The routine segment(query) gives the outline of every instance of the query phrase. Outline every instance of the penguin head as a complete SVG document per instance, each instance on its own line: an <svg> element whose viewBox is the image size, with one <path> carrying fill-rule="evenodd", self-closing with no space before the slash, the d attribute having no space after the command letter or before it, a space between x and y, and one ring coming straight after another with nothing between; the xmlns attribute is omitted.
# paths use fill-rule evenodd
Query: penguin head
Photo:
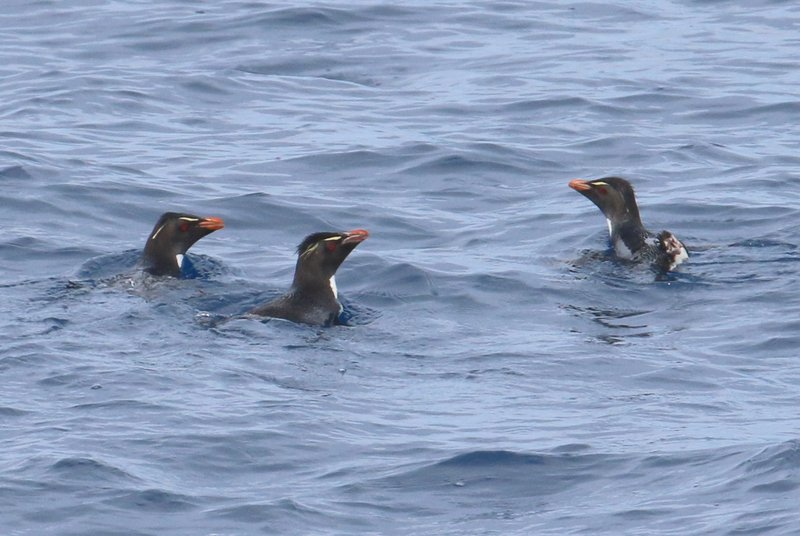
<svg viewBox="0 0 800 536"><path fill-rule="evenodd" d="M369 232L363 229L358 229L345 232L321 232L310 234L297 247L298 259L294 278L296 286L309 286L328 285L335 287L331 281L338 268L349 254L363 241L368 238Z"/></svg>
<svg viewBox="0 0 800 536"><path fill-rule="evenodd" d="M569 182L569 186L589 199L603 212L610 224L615 226L627 222L631 222L641 225L639 212L635 197L633 188L627 180L617 177L607 177L590 181L575 179Z"/></svg>
<svg viewBox="0 0 800 536"><path fill-rule="evenodd" d="M179 275L184 255L195 242L214 231L224 228L224 223L222 219L217 217L201 217L189 214L168 212L161 215L148 239L144 249L143 258L146 270L155 275Z"/></svg>

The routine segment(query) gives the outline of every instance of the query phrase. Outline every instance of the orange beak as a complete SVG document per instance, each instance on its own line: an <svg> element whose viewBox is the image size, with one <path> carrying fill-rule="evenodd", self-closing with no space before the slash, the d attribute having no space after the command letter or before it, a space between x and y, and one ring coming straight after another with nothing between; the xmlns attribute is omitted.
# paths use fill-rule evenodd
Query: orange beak
<svg viewBox="0 0 800 536"><path fill-rule="evenodd" d="M201 228L206 229L211 231L215 231L224 228L224 222L221 218L215 217L208 217L201 220L198 225Z"/></svg>
<svg viewBox="0 0 800 536"><path fill-rule="evenodd" d="M368 230L362 229L356 229L343 233L345 237L341 244L358 243L363 241L368 238L369 234Z"/></svg>
<svg viewBox="0 0 800 536"><path fill-rule="evenodd" d="M589 182L581 179L574 179L569 182L568 186L579 192L591 190L592 186Z"/></svg>

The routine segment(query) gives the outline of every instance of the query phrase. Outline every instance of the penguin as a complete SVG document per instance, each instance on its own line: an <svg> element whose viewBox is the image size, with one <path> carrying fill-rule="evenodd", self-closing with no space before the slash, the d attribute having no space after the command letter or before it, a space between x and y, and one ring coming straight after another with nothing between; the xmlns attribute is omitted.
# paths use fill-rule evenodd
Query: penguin
<svg viewBox="0 0 800 536"><path fill-rule="evenodd" d="M606 177L590 181L575 179L569 182L569 186L591 200L606 216L611 242L618 257L628 260L649 262L658 269L664 271L671 271L688 258L687 248L675 235L666 230L654 235L643 226L636 201L633 188L627 180L617 177Z"/></svg>
<svg viewBox="0 0 800 536"><path fill-rule="evenodd" d="M158 220L149 236L143 251L140 263L144 271L157 276L165 276L180 277L184 257L189 248L201 238L217 230L224 228L224 223L222 219L217 217L208 217L204 218L189 214L166 212Z"/></svg>
<svg viewBox="0 0 800 536"><path fill-rule="evenodd" d="M357 229L346 232L319 232L308 235L297 247L298 256L292 285L286 293L250 311L250 314L284 319L299 323L327 326L339 323L342 306L338 299L338 292L335 279L336 271L348 255L362 242L369 237L368 230Z"/></svg>

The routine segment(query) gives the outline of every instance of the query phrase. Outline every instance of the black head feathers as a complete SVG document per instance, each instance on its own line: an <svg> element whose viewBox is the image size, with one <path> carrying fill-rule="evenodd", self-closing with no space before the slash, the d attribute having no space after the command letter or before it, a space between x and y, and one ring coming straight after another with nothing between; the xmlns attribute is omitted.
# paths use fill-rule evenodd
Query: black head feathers
<svg viewBox="0 0 800 536"><path fill-rule="evenodd" d="M149 236L142 255L142 265L144 270L154 275L167 275L175 277L180 277L183 257L192 245L203 237L217 230L224 228L224 223L222 219L217 217L201 217L190 214L167 212L160 217Z"/></svg>

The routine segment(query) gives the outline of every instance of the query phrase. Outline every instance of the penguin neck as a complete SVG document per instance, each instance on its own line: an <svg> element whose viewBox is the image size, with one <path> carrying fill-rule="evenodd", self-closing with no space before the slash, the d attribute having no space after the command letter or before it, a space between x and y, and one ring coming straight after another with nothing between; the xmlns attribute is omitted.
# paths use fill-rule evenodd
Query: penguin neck
<svg viewBox="0 0 800 536"><path fill-rule="evenodd" d="M607 219L610 237L611 242L617 255L622 258L632 259L642 248L646 247L647 239L650 234L643 226L638 218L630 218L622 221L614 221Z"/></svg>
<svg viewBox="0 0 800 536"><path fill-rule="evenodd" d="M335 274L328 277L321 273L308 273L298 266L296 270L292 286L293 294L301 296L305 299L320 303L336 303L339 307L338 294L338 289L335 278Z"/></svg>
<svg viewBox="0 0 800 536"><path fill-rule="evenodd" d="M180 276L185 256L184 253L167 250L170 248L163 248L151 240L145 247L142 258L146 270L155 275L165 275Z"/></svg>

